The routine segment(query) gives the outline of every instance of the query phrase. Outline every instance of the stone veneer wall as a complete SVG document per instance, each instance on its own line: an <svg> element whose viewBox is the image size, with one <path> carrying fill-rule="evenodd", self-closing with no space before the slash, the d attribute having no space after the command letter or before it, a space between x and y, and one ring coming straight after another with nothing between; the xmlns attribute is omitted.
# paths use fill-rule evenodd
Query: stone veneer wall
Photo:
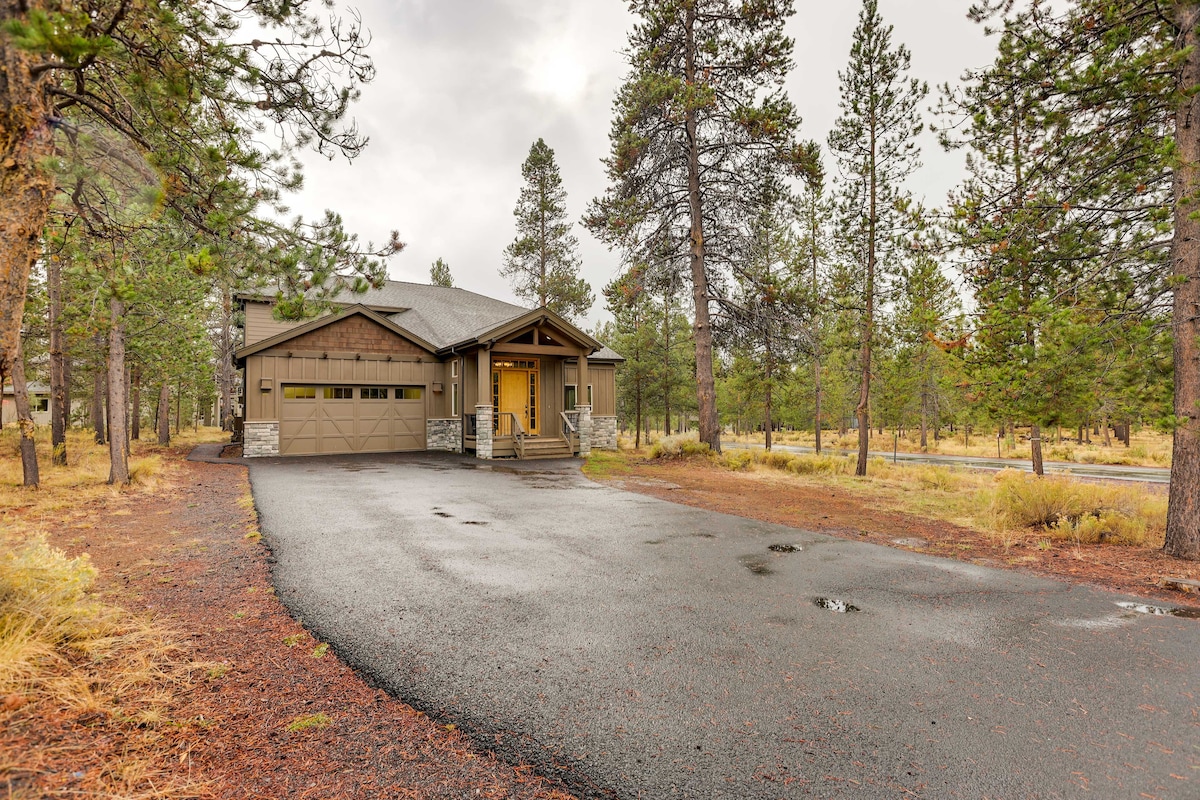
<svg viewBox="0 0 1200 800"><path fill-rule="evenodd" d="M480 459L493 459L493 409L491 404L475 406L476 412L476 457Z"/></svg>
<svg viewBox="0 0 1200 800"><path fill-rule="evenodd" d="M582 404L577 404L575 409L578 413L578 419L577 423L579 439L579 456L584 457L588 456L593 446L593 426L591 412L592 409L590 405Z"/></svg>
<svg viewBox="0 0 1200 800"><path fill-rule="evenodd" d="M592 449L607 450L618 450L617 427L617 416L594 416L592 420L592 434L591 445Z"/></svg>
<svg viewBox="0 0 1200 800"><path fill-rule="evenodd" d="M280 447L279 426L278 421L245 421L243 428L243 457L257 457L278 456Z"/></svg>
<svg viewBox="0 0 1200 800"><path fill-rule="evenodd" d="M463 426L462 419L427 419L427 449L433 451L444 451L460 453L463 451Z"/></svg>

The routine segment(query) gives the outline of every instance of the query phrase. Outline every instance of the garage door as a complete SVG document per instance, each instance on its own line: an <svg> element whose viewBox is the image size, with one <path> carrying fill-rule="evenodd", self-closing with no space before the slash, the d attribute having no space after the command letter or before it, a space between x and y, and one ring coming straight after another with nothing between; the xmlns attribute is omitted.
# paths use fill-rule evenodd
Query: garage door
<svg viewBox="0 0 1200 800"><path fill-rule="evenodd" d="M426 449L424 387L402 386L340 386L284 385L280 426L280 450L282 455L328 454L367 452L416 451Z"/></svg>

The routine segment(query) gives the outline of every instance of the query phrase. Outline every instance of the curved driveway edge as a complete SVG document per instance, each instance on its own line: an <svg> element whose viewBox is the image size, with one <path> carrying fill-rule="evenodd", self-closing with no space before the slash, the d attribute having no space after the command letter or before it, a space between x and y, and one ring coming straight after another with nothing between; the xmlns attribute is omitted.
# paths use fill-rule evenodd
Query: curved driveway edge
<svg viewBox="0 0 1200 800"><path fill-rule="evenodd" d="M588 796L741 798L846 797L1194 797L1200 795L1200 622L1126 612L1109 593L709 512L597 485L578 473L578 462L482 462L456 455L423 455L254 460L249 471L265 537L275 553L278 594L304 623L392 693L446 723L454 722L487 748L534 765ZM814 604L816 597L846 601L862 611L840 614Z"/></svg>

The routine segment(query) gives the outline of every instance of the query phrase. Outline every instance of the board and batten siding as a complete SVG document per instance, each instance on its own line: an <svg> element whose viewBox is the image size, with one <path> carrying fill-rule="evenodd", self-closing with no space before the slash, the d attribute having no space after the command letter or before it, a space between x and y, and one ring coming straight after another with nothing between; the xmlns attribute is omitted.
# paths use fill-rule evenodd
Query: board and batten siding
<svg viewBox="0 0 1200 800"><path fill-rule="evenodd" d="M600 363L588 361L589 382L593 388L593 402L592 415L597 416L616 416L615 364L607 363ZM577 385L578 364L570 363L565 365L565 385ZM577 390L578 402L585 402L587 389Z"/></svg>
<svg viewBox="0 0 1200 800"><path fill-rule="evenodd" d="M268 353L252 356L246 359L246 419L251 420L278 420L281 412L282 387L286 384L376 386L424 386L427 418L448 417L449 391L432 392L433 382L444 382L445 365L433 362L403 361L387 361L380 359L289 357L285 354ZM269 380L270 391L262 391L263 378Z"/></svg>
<svg viewBox="0 0 1200 800"><path fill-rule="evenodd" d="M248 346L285 332L305 323L307 321L283 322L275 320L272 315L273 302L264 302L246 301L244 309L245 318L243 346Z"/></svg>

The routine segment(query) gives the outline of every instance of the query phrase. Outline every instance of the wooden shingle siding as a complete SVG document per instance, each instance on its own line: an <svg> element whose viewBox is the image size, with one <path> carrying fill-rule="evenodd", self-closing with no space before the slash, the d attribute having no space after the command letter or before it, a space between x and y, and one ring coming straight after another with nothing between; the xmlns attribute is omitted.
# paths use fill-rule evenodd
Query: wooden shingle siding
<svg viewBox="0 0 1200 800"><path fill-rule="evenodd" d="M286 349L296 351L325 351L343 353L367 353L420 356L426 353L422 348L372 321L360 316L353 316L291 339L287 342Z"/></svg>

